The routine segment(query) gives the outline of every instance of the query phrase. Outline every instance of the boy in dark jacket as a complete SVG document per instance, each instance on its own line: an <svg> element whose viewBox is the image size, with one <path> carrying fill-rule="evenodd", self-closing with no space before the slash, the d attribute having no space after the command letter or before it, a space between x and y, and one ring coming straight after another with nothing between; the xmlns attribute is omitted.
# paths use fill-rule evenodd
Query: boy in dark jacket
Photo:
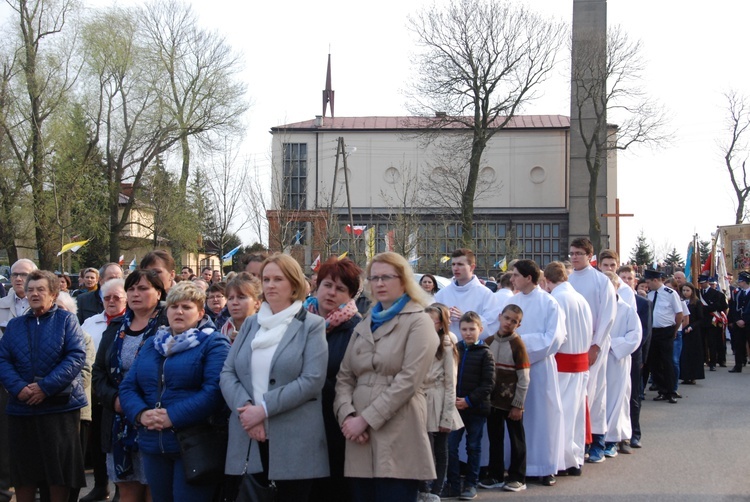
<svg viewBox="0 0 750 502"><path fill-rule="evenodd" d="M457 344L458 352L458 366L456 396L456 406L464 423L464 428L451 432L449 439L449 454L448 485L445 490L444 497L454 497L460 495L461 500L469 500L475 498L480 466L482 436L484 426L490 411L490 394L494 385L494 362L488 346L478 338L483 329L479 314L468 310L460 319L460 329L463 340ZM458 448L465 431L469 471L465 478L463 490L461 490Z"/></svg>

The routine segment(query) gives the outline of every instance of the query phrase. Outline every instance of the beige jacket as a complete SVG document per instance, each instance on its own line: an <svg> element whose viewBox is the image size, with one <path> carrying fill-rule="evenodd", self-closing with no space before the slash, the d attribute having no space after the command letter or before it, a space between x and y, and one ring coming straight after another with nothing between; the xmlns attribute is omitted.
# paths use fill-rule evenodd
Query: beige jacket
<svg viewBox="0 0 750 502"><path fill-rule="evenodd" d="M432 364L423 384L425 391L427 406L427 432L438 432L440 427L457 430L463 427L463 423L455 406L456 390L456 377L457 367L453 352L453 342L447 335L443 341L444 350L442 359L433 358Z"/></svg>
<svg viewBox="0 0 750 502"><path fill-rule="evenodd" d="M368 423L369 441L362 446L351 441L346 441L345 477L414 479L427 480L436 478L432 453L427 433L426 406L423 384L432 363L439 341L435 335L433 322L418 304L409 301L399 314L372 333L370 313L355 327L337 377L334 411L340 425L349 414L361 415Z"/></svg>

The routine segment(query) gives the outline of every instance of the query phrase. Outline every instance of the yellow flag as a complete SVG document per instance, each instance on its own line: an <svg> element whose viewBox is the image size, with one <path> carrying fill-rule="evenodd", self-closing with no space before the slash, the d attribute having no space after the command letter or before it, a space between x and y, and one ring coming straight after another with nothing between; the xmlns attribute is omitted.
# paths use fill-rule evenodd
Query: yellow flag
<svg viewBox="0 0 750 502"><path fill-rule="evenodd" d="M375 227L371 227L366 230L366 247L367 245L366 257L368 262L372 261L375 254Z"/></svg>
<svg viewBox="0 0 750 502"><path fill-rule="evenodd" d="M443 264L446 263L451 260L451 257L446 255L446 256L441 257L440 262L441 263Z"/></svg>
<svg viewBox="0 0 750 502"><path fill-rule="evenodd" d="M68 251L76 252L89 241L88 238L87 240L69 243L63 246L61 250L58 252L57 257L64 253Z"/></svg>
<svg viewBox="0 0 750 502"><path fill-rule="evenodd" d="M342 253L342 254L338 256L338 260L341 260L345 258L348 254L348 252L346 252Z"/></svg>
<svg viewBox="0 0 750 502"><path fill-rule="evenodd" d="M504 257L500 264L500 270L504 272L507 271L507 259L505 258Z"/></svg>

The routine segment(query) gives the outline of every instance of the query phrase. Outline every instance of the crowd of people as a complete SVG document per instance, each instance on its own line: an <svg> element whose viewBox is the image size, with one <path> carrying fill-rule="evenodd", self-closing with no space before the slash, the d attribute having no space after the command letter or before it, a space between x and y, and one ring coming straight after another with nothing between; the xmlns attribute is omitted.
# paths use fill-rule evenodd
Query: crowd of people
<svg viewBox="0 0 750 502"><path fill-rule="evenodd" d="M70 277L39 270L31 260L21 259L11 266L12 288L0 303L0 501L9 500L12 486L18 501L75 502L85 484L84 459L88 453L94 472L94 486L81 500L228 502L254 500L252 493L272 489L279 501L405 501L476 498L478 489L526 490L527 479L552 487L560 476L582 476L584 463L594 464L643 447L639 415L645 391L656 391L654 401L678 403L680 385L694 385L710 371L726 366L726 327L730 329L736 363L730 372L742 372L750 323L750 272L741 272L728 300L707 275L699 277L697 289L680 271L669 277L648 268L641 278L611 250L600 251L597 269L590 264L595 249L587 238L571 241L569 262L551 262L542 271L533 260L514 260L494 293L476 277L474 252L459 248L451 254L451 284L441 289L435 277L425 273L417 283L406 259L392 251L376 255L364 270L348 258L331 257L309 278L293 258L283 254L249 256L244 272L227 274L205 267L199 277L187 266L177 276L173 257L163 249L150 252L127 276L116 262L81 271L82 287L73 292ZM190 450L210 436L211 444L197 456ZM218 472L201 470L218 455Z"/></svg>

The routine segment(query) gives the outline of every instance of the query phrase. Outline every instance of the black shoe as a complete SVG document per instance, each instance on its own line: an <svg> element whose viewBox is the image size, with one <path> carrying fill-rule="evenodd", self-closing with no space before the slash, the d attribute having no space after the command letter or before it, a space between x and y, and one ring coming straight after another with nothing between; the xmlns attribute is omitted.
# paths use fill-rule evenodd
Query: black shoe
<svg viewBox="0 0 750 502"><path fill-rule="evenodd" d="M650 385L652 386L649 386L648 390L651 391L656 391L657 389L658 388L654 385Z"/></svg>
<svg viewBox="0 0 750 502"><path fill-rule="evenodd" d="M668 401L671 404L676 404L677 402L676 398L673 396L669 396Z"/></svg>
<svg viewBox="0 0 750 502"><path fill-rule="evenodd" d="M675 392L671 395L676 398L680 398L680 400L683 396L677 392Z"/></svg>
<svg viewBox="0 0 750 502"><path fill-rule="evenodd" d="M724 363L720 363L719 366L725 368L728 366Z"/></svg>
<svg viewBox="0 0 750 502"><path fill-rule="evenodd" d="M741 373L743 368L736 366L731 369L727 371L730 373Z"/></svg>
<svg viewBox="0 0 750 502"><path fill-rule="evenodd" d="M635 448L638 449L642 448L642 446L640 440L641 439L631 438L630 443L631 448Z"/></svg>
<svg viewBox="0 0 750 502"><path fill-rule="evenodd" d="M580 467L571 467L566 470L567 475L572 476L581 476L582 474L582 468Z"/></svg>
<svg viewBox="0 0 750 502"><path fill-rule="evenodd" d="M94 486L94 488L86 495L80 499L80 502L94 502L108 500L110 495L108 486Z"/></svg>
<svg viewBox="0 0 750 502"><path fill-rule="evenodd" d="M654 401L663 401L667 400L667 396L663 394L660 394L653 398Z"/></svg>
<svg viewBox="0 0 750 502"><path fill-rule="evenodd" d="M542 485L547 486L553 486L556 484L556 480L554 476L552 475L549 475L541 477L541 481Z"/></svg>
<svg viewBox="0 0 750 502"><path fill-rule="evenodd" d="M709 369L709 371L715 372L716 370L715 366L710 366Z"/></svg>

